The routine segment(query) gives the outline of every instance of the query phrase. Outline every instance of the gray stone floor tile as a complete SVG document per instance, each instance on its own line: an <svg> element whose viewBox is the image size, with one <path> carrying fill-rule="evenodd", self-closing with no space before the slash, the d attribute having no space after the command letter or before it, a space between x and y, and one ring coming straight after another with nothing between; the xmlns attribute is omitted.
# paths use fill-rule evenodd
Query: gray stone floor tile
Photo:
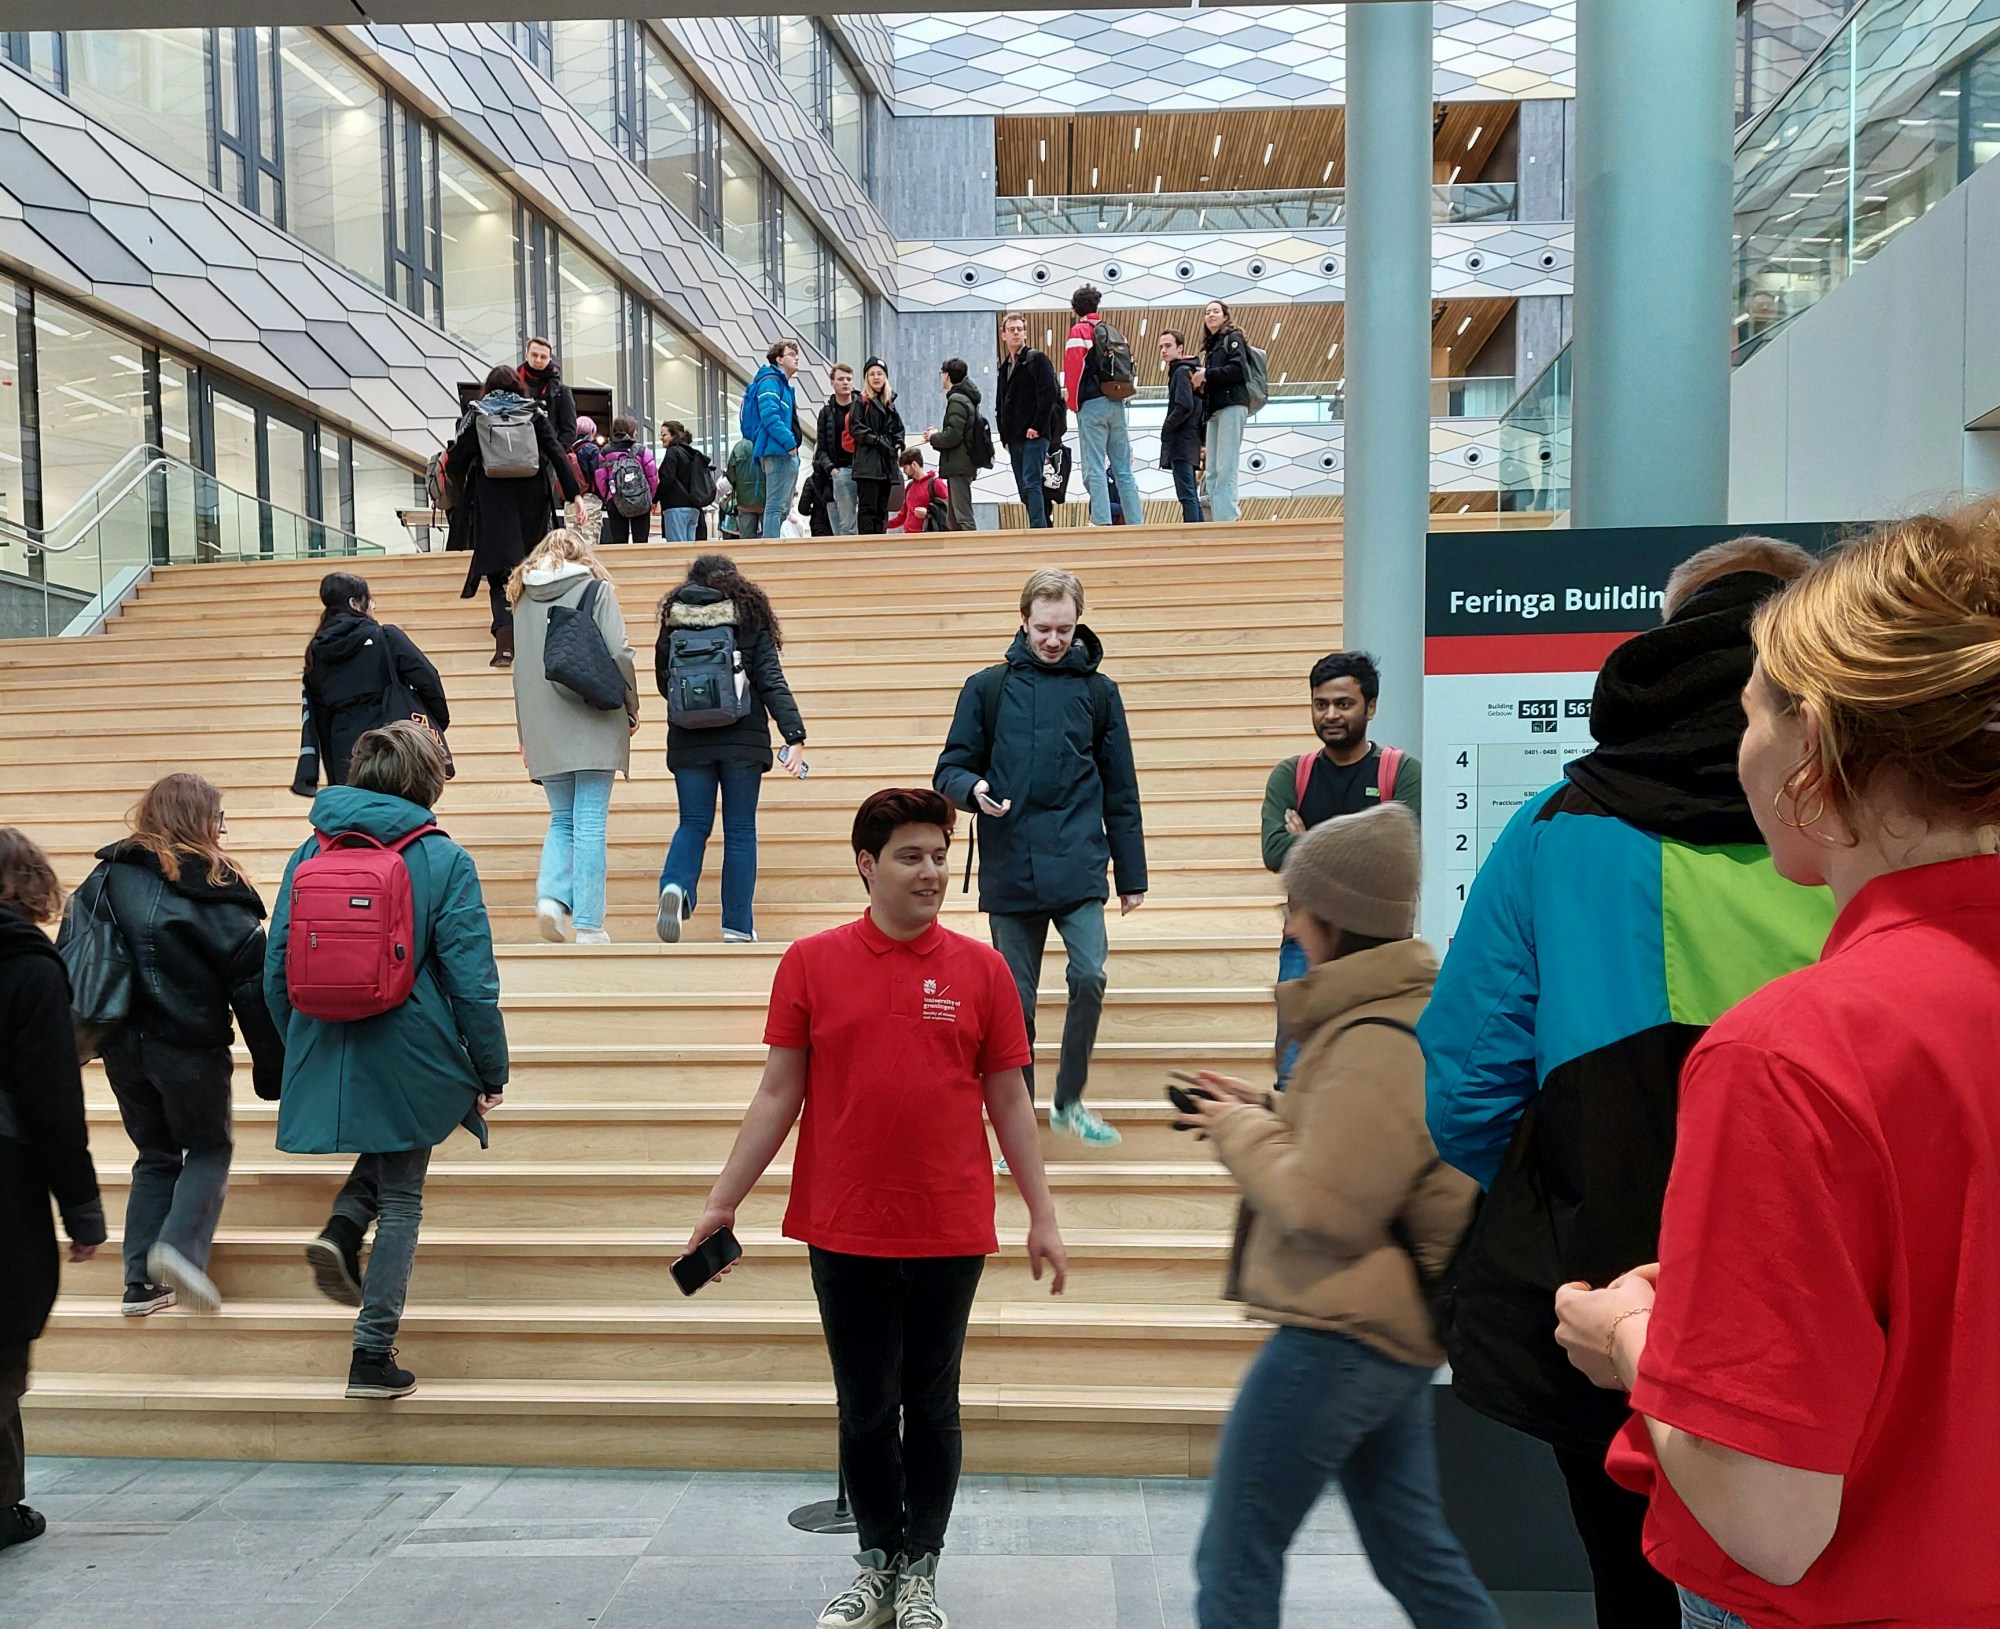
<svg viewBox="0 0 2000 1629"><path fill-rule="evenodd" d="M659 1629L664 1623L699 1629L809 1629L820 1608L851 1581L855 1570L849 1556L829 1553L817 1561L801 1557L760 1558L726 1554L721 1558L672 1559L651 1554L635 1564L601 1619L596 1629ZM836 1546L841 1540L821 1538L821 1545Z"/></svg>
<svg viewBox="0 0 2000 1629"><path fill-rule="evenodd" d="M473 1558L426 1558L406 1550L381 1562L360 1588L327 1613L316 1629L436 1629L442 1625L476 1625L480 1629L587 1629L597 1623L635 1563L629 1557Z"/></svg>
<svg viewBox="0 0 2000 1629"><path fill-rule="evenodd" d="M428 1520L433 1525L445 1523L646 1521L656 1528L673 1510L694 1480L690 1472L524 1468L473 1474Z"/></svg>
<svg viewBox="0 0 2000 1629"><path fill-rule="evenodd" d="M1138 1481L1010 1477L966 1479L960 1487L948 1539L948 1553L954 1556L1143 1556L1151 1553L1145 1502Z"/></svg>
<svg viewBox="0 0 2000 1629"><path fill-rule="evenodd" d="M1209 1483L1196 1481L1148 1480L1141 1484L1153 1554L1164 1556L1191 1556L1197 1545L1208 1505ZM1337 1492L1329 1492L1317 1503L1291 1545L1292 1555L1360 1555L1362 1547L1346 1505Z"/></svg>
<svg viewBox="0 0 2000 1629"><path fill-rule="evenodd" d="M787 1514L801 1505L834 1497L835 1481L829 1474L697 1473L660 1528L647 1552L648 1557L697 1561L719 1558L776 1556L819 1557L830 1555L850 1560L856 1546L853 1539L803 1533L789 1526Z"/></svg>
<svg viewBox="0 0 2000 1629"><path fill-rule="evenodd" d="M1110 1557L999 1556L947 1557L939 1575L939 1598L957 1629L1018 1629L1027 1624L1039 1629L1102 1629L1109 1625L1159 1625L1158 1593L1138 1591L1132 1610L1121 1612L1118 1580Z"/></svg>
<svg viewBox="0 0 2000 1629"><path fill-rule="evenodd" d="M1409 1619L1376 1580L1363 1555L1292 1555L1288 1561L1283 1613L1285 1629L1408 1629ZM1191 1567L1185 1557L1161 1557L1154 1564L1160 1589L1165 1629L1193 1629L1194 1586Z"/></svg>

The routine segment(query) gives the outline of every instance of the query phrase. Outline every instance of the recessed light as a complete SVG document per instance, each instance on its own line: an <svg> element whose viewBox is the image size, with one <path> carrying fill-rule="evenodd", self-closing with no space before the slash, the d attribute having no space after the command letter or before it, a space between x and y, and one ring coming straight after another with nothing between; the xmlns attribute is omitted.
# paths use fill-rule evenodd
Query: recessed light
<svg viewBox="0 0 2000 1629"><path fill-rule="evenodd" d="M1485 127L1481 124L1475 127L1466 144L1466 149L1469 151L1475 147L1483 135Z"/></svg>

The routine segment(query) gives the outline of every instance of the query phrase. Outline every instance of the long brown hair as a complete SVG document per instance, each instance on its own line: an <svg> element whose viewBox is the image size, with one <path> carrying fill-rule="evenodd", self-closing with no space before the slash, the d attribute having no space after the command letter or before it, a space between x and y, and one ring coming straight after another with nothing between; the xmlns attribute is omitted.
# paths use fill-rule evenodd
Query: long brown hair
<svg viewBox="0 0 2000 1629"><path fill-rule="evenodd" d="M691 564L685 581L662 599L659 608L660 623L665 628L672 600L685 587L702 587L716 591L739 607L739 615L745 633L760 627L768 630L774 646L781 649L783 642L779 621L766 594L760 587L743 576L731 557L719 554L698 556Z"/></svg>
<svg viewBox="0 0 2000 1629"><path fill-rule="evenodd" d="M174 773L155 781L128 816L134 841L155 857L168 881L180 881L183 857L206 861L206 881L215 888L246 880L240 866L219 845L224 802L220 790L204 778L190 773Z"/></svg>
<svg viewBox="0 0 2000 1629"><path fill-rule="evenodd" d="M53 921L62 913L63 893L54 869L41 847L17 828L0 826L0 908L8 909L39 925Z"/></svg>

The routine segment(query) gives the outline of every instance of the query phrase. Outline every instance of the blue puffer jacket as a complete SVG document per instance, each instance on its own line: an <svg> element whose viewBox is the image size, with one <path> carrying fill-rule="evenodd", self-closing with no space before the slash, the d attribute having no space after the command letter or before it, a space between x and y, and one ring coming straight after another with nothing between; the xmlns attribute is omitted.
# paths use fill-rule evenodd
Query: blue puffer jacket
<svg viewBox="0 0 2000 1629"><path fill-rule="evenodd" d="M795 386L776 363L767 363L754 377L746 394L740 429L751 442L755 457L786 456L799 451Z"/></svg>
<svg viewBox="0 0 2000 1629"><path fill-rule="evenodd" d="M287 994L286 961L293 870L319 850L311 838L292 855L273 913L265 967L265 998L287 1044L276 1146L287 1153L384 1153L438 1145L460 1124L486 1142L476 1098L506 1085L509 1063L490 926L473 860L441 832L424 837L403 851L411 876L419 970L411 997L403 1005L376 1017L351 1023L320 1021L293 1010ZM314 831L363 833L390 842L433 820L430 812L402 799L345 786L323 790L312 805Z"/></svg>

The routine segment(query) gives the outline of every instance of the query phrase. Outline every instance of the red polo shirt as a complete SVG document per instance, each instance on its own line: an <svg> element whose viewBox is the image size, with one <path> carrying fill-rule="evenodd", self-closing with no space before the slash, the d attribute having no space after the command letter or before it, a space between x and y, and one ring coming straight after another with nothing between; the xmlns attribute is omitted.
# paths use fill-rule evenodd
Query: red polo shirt
<svg viewBox="0 0 2000 1629"><path fill-rule="evenodd" d="M765 1034L767 1045L808 1050L807 1086L784 1233L825 1250L868 1256L919 1257L982 1255L997 1250L993 1172L985 1128L983 1081L988 1075L1023 1066L1032 1058L1018 994L1005 962L991 947L933 924L913 942L891 940L864 914L858 921L793 943L776 974Z"/></svg>
<svg viewBox="0 0 2000 1629"><path fill-rule="evenodd" d="M1665 1576L1765 1629L1797 1625L2000 1626L2000 1619L2000 1132L2000 857L1918 867L1871 881L1839 916L1821 961L1756 993L1716 1023L1688 1060L1681 1085L1677 1151L1664 1211L1659 1295L1632 1400L1642 1414L1766 1461L1845 1477L1834 1539L1798 1585L1777 1588L1732 1563L1694 1520L1659 1470L1643 1422L1635 1418L1612 1448L1607 1468L1625 1486L1650 1495L1646 1553Z"/></svg>

